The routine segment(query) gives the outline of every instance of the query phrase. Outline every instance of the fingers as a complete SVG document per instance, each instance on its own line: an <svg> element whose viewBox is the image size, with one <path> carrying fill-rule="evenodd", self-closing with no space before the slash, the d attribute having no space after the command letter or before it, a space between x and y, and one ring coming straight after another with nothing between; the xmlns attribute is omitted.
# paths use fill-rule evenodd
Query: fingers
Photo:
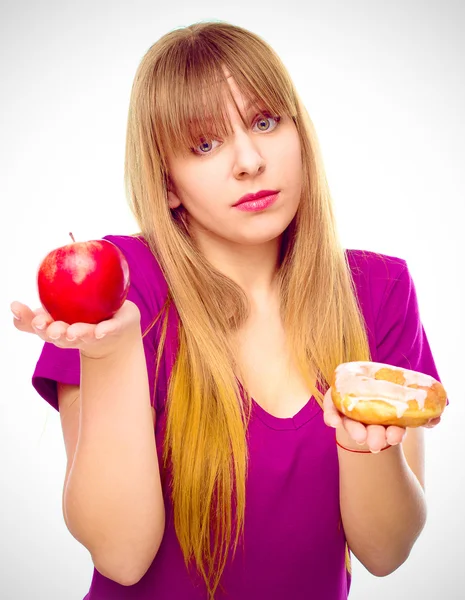
<svg viewBox="0 0 465 600"><path fill-rule="evenodd" d="M365 443L372 449L380 449L388 445L396 445L402 442L406 434L406 429L401 427L393 426L386 427L381 425L365 425L347 419L345 427L348 432L358 443Z"/></svg>
<svg viewBox="0 0 465 600"><path fill-rule="evenodd" d="M342 422L344 428L353 440L359 444L363 444L367 443L367 439L368 433L367 427L361 423L344 416ZM376 436L372 433L372 440L376 441Z"/></svg>
<svg viewBox="0 0 465 600"><path fill-rule="evenodd" d="M56 321L51 324L44 334L50 338L45 341L50 341L59 347L66 348L72 348L77 347L84 342L88 341L93 338L93 333L95 329L94 325L80 323L71 325L62 321Z"/></svg>
<svg viewBox="0 0 465 600"><path fill-rule="evenodd" d="M402 443L407 433L406 428L395 426L370 425L366 427L367 431L366 443L372 452L376 452L380 451L387 446L394 446Z"/></svg>
<svg viewBox="0 0 465 600"><path fill-rule="evenodd" d="M42 307L32 310L26 305L15 301L10 306L14 316L14 321L16 328L22 331L35 334L41 339L46 342L50 342L61 348L74 348L84 341L89 340L94 338L95 325L79 323L71 325L62 321L54 321L50 314Z"/></svg>
<svg viewBox="0 0 465 600"><path fill-rule="evenodd" d="M407 434L407 429L402 427L394 426L388 426L386 429L386 438L387 442L391 445L395 445L399 444L403 442Z"/></svg>
<svg viewBox="0 0 465 600"><path fill-rule="evenodd" d="M402 443L408 431L404 428L395 426L367 425L349 418L339 412L332 401L331 394L331 388L329 388L324 397L323 404L324 413L323 414L324 421L328 426L336 428L342 427L354 442L362 446L368 447L371 452L375 453L379 452L388 445L393 446Z"/></svg>
<svg viewBox="0 0 465 600"><path fill-rule="evenodd" d="M395 426L369 425L365 426L364 424L352 420L344 416L343 421L343 426L352 439L361 445L364 444L374 453L379 452L388 445L393 446L400 444L405 438L407 431L405 428Z"/></svg>
<svg viewBox="0 0 465 600"><path fill-rule="evenodd" d="M11 310L15 315L14 322L16 329L35 334L45 342L52 343L59 348L68 349L78 349L82 356L92 359L100 359L122 349L127 350L129 343L137 342L141 334L140 325L140 312L136 304L130 301L126 300L122 307L113 317L95 324L78 322L70 324L63 321L54 321L50 314L42 308L33 311L27 306L16 301L11 304Z"/></svg>
<svg viewBox="0 0 465 600"><path fill-rule="evenodd" d="M33 311L28 306L17 301L11 303L10 307L14 316L14 326L21 331L32 333L38 333L34 327L34 326L39 324L44 326L42 328L47 327L53 320L52 318L42 306Z"/></svg>

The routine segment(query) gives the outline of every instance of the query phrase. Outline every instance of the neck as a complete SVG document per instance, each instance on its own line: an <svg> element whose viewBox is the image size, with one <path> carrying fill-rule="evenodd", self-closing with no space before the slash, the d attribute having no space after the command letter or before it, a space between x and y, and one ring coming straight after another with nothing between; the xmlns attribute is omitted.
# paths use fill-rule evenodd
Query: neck
<svg viewBox="0 0 465 600"><path fill-rule="evenodd" d="M198 247L210 263L219 271L228 277L240 286L248 296L252 303L260 303L276 293L275 277L278 269L281 238L277 238L261 244L251 245L233 243L223 239L202 236L201 241L196 235Z"/></svg>

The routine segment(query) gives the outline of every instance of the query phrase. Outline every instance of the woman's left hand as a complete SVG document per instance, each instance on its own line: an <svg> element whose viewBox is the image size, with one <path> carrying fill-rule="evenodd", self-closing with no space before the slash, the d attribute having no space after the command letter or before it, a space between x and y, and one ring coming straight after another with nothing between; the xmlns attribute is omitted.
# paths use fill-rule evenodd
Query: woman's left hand
<svg viewBox="0 0 465 600"><path fill-rule="evenodd" d="M340 413L335 406L331 397L331 388L329 388L324 397L323 409L324 411L324 420L327 426L336 428L337 432L337 438L340 443L352 449L367 449L374 453L378 453L382 449L389 445L393 446L401 443L404 439L407 433L407 428L396 426L367 425L351 419ZM438 417L429 421L424 427L431 428L437 425L440 421L442 417Z"/></svg>

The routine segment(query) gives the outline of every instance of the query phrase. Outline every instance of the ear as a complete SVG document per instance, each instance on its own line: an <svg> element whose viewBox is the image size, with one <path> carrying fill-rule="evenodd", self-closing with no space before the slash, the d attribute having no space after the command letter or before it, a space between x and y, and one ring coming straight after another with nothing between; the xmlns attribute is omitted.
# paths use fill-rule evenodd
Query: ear
<svg viewBox="0 0 465 600"><path fill-rule="evenodd" d="M172 182L170 177L168 175L166 182L167 190L168 204L170 209L174 209L178 208L181 204L181 202L174 190L174 186Z"/></svg>
<svg viewBox="0 0 465 600"><path fill-rule="evenodd" d="M168 191L168 204L170 209L174 209L178 208L181 204L181 202L175 193L171 191Z"/></svg>

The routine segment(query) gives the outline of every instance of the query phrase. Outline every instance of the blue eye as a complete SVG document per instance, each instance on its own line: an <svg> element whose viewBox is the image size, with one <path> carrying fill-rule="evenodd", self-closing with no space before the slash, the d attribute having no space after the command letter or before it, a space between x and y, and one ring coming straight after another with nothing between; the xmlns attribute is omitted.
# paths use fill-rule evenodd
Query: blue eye
<svg viewBox="0 0 465 600"><path fill-rule="evenodd" d="M194 148L192 148L192 151L197 154L208 154L213 148L212 146L215 141L217 142L217 140L209 140L205 138L202 138L201 143L197 146Z"/></svg>
<svg viewBox="0 0 465 600"><path fill-rule="evenodd" d="M268 114L264 114L259 116L261 117L254 123L258 125L265 123L265 124L271 120L275 121L276 124L270 129L269 125L265 129L261 128L258 130L266 132L274 130L278 125L281 119L281 117L277 116L272 116Z"/></svg>
<svg viewBox="0 0 465 600"><path fill-rule="evenodd" d="M255 120L254 125L264 125L264 127L259 127L258 131L266 133L274 131L279 124L281 120L281 116L272 116L268 113L264 113L260 115L259 114L259 118ZM193 148L191 148L191 152L197 155L201 156L209 155L214 148L212 143L216 142L219 143L218 140L213 139L201 138L200 144ZM274 121L276 123L273 126L267 125L270 121Z"/></svg>

